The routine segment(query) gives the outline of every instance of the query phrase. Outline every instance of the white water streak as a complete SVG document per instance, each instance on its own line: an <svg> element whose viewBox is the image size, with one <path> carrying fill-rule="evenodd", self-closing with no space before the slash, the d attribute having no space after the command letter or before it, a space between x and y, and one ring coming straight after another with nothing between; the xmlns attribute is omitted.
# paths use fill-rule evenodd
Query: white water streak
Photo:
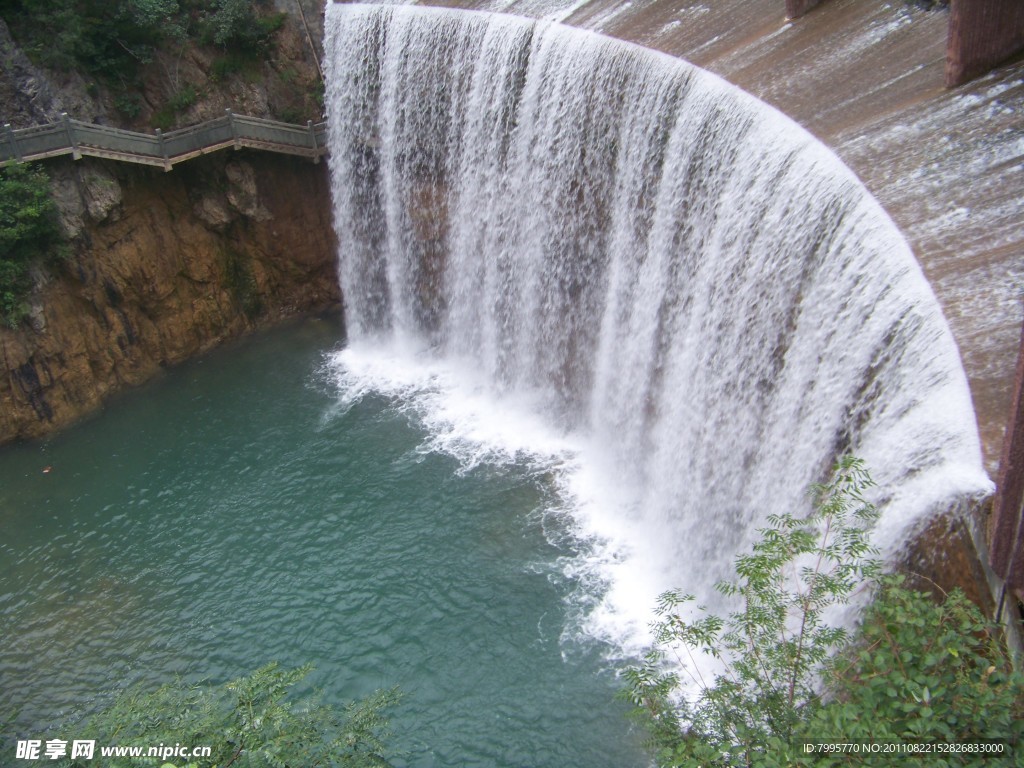
<svg viewBox="0 0 1024 768"><path fill-rule="evenodd" d="M329 4L326 39L331 162L348 329L355 349L410 341L417 350L404 364L473 371L463 378L444 376L441 435L473 423L477 443L511 439L517 422L544 425L563 462L565 487L583 533L610 547L599 568L609 589L590 626L625 643L641 638L656 592L679 585L706 597L770 512L807 509L806 487L822 478L838 455L849 450L868 462L884 509L879 538L891 550L933 512L988 491L966 383L952 338L917 264L888 217L840 161L794 123L719 79L674 58L560 25L495 15L408 8ZM506 428L486 434L478 428L489 413ZM460 399L471 405L472 419L451 405Z"/></svg>

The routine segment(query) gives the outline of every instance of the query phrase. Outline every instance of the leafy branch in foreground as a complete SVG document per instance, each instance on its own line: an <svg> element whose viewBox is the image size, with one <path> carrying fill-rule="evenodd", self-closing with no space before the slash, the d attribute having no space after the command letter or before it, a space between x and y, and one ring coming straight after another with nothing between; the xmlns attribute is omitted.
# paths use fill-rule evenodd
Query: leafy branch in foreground
<svg viewBox="0 0 1024 768"><path fill-rule="evenodd" d="M848 741L966 746L968 751L951 754L933 753L900 758L901 766L973 765L983 762L986 767L1019 765L1024 748L1024 679L1013 667L1006 653L1000 628L984 618L978 608L958 589L948 594L940 604L929 595L906 588L903 576L894 575L883 578L874 602L866 610L857 643L846 649L829 669L830 699L810 714L805 733ZM821 765L864 765L863 756L834 755ZM971 751L975 746L988 751Z"/></svg>
<svg viewBox="0 0 1024 768"><path fill-rule="evenodd" d="M37 764L58 765L67 768L124 768L146 765L162 766L164 761L155 757L129 758L101 757L98 746L128 746L183 745L187 747L211 746L210 757L189 757L186 768L226 768L343 766L362 768L388 766L388 711L402 698L397 689L380 691L365 699L349 704L341 714L315 697L295 700L292 690L312 671L309 665L294 669L282 669L273 663L221 686L188 685L179 681L151 691L133 690L123 693L110 708L91 718L75 737L97 741L96 758L80 761L66 758L56 763L43 759Z"/></svg>
<svg viewBox="0 0 1024 768"><path fill-rule="evenodd" d="M720 584L717 589L741 607L724 619L703 609L695 620L684 615L693 596L670 591L660 598L655 646L642 665L626 671L627 695L650 734L660 766L777 766L840 763L838 756L823 760L797 751L802 743L835 740L1001 739L1009 745L1021 742L1022 679L1013 673L994 629L961 594L953 593L942 606L886 577L857 637L852 643L843 629L827 625L824 614L830 607L845 604L861 583L878 584L880 567L868 542L868 530L878 514L863 494L872 484L861 460L842 459L830 483L816 487L817 501L813 514L802 520L788 514L773 516L750 553L736 559L737 580ZM710 682L702 678L694 656L710 656L721 669ZM691 674L693 686L684 686L675 668ZM902 758L908 766L918 758ZM696 690L688 700L683 691Z"/></svg>

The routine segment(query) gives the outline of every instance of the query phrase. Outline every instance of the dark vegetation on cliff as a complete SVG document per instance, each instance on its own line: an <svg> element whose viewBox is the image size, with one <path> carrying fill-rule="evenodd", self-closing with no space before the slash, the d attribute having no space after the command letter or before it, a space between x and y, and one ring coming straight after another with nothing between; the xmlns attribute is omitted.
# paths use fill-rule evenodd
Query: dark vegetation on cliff
<svg viewBox="0 0 1024 768"><path fill-rule="evenodd" d="M63 232L60 227L56 205L50 193L50 178L42 168L29 165L14 165L0 170L0 318L8 327L16 327L29 312L25 300L32 287L31 270L35 264L42 266L66 256L68 252Z"/></svg>
<svg viewBox="0 0 1024 768"><path fill-rule="evenodd" d="M216 116L228 107L244 113L296 122L320 117L322 89L309 44L295 18L275 10L270 0L75 0L68 3L40 3L29 0L0 0L0 12L14 40L34 65L84 93L80 103L70 109L78 119L122 124L140 128L169 128ZM78 114L87 107L96 114Z"/></svg>
<svg viewBox="0 0 1024 768"><path fill-rule="evenodd" d="M3 0L0 9L28 53L41 65L64 70L79 67L112 82L128 85L138 76L137 65L153 63L156 50L165 47L176 47L186 43L215 44L226 51L257 55L267 48L270 37L284 22L286 14L258 15L253 4L247 0L170 0L80 0L66 4L43 4L21 0Z"/></svg>

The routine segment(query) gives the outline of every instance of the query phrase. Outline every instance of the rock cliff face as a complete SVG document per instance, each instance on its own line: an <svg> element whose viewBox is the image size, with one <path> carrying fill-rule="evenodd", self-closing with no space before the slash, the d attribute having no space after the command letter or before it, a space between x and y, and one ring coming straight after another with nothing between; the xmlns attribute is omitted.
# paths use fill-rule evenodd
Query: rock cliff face
<svg viewBox="0 0 1024 768"><path fill-rule="evenodd" d="M0 442L42 436L97 408L108 395L124 387L139 384L161 370L253 328L293 315L335 307L339 304L326 165L260 153L227 151L189 162L170 172L95 160L49 162L48 166L65 228L71 237L73 254L59 268L37 273L30 320L17 329L0 328L3 375L0 381Z"/></svg>
<svg viewBox="0 0 1024 768"><path fill-rule="evenodd" d="M284 318L339 306L327 164L242 150L222 152L177 166L172 173L109 161L60 159L45 162L73 254L57 268L36 269L29 322L16 329L0 328L0 443L45 435L98 408L105 397L125 387L140 384L161 370L247 331ZM305 20L296 3L276 3L290 15L263 61L249 63L242 72L212 77L218 49L192 46L155 53L155 61L139 71L138 113L127 125L107 84L83 72L47 71L29 60L0 18L0 118L17 128L53 121L64 111L79 119L148 131L158 113L187 82L195 87L195 102L170 116L175 127L222 115L226 106L240 113L302 122L320 116L316 96L318 77L313 47L317 45L323 10L310 0L304 0Z"/></svg>

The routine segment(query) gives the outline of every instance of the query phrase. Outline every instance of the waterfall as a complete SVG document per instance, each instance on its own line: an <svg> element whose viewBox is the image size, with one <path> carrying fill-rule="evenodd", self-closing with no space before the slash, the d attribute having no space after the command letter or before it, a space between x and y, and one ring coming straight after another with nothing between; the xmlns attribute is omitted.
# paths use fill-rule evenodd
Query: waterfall
<svg viewBox="0 0 1024 768"><path fill-rule="evenodd" d="M470 380L448 407L468 407L512 422L504 427L523 450L542 432L561 441L562 483L580 533L608 546L600 566L604 599L588 609L588 621L627 642L645 624L657 592L672 586L707 595L771 512L808 510L807 490L847 451L863 458L878 485L874 497L883 510L875 540L891 551L933 514L988 491L967 385L954 342L912 253L883 210L835 156L788 118L705 71L659 53L550 22L445 10L328 3L325 44L332 186L350 350L393 350L393 357Z"/></svg>

